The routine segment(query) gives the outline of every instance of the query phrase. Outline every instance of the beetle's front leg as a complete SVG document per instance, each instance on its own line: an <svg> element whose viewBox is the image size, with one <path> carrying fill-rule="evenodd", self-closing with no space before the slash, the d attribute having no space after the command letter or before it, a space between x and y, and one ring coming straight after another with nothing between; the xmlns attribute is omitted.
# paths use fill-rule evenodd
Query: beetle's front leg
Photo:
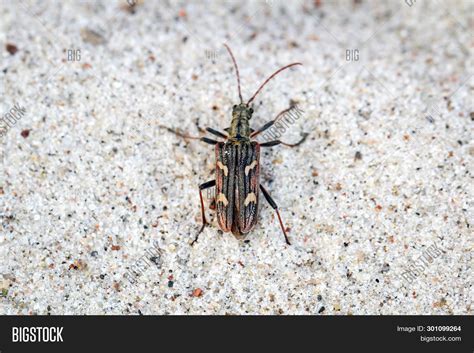
<svg viewBox="0 0 474 353"><path fill-rule="evenodd" d="M274 119L268 122L258 129L252 132L250 136L252 138L256 136L265 131L271 127L277 122L279 118L293 109L295 107L292 107L288 108L279 113Z"/></svg>
<svg viewBox="0 0 474 353"><path fill-rule="evenodd" d="M205 216L205 210L203 198L202 194L202 190L207 189L216 185L216 180L212 180L199 185L199 191L201 206L202 219L203 223L201 228L195 238L191 244L191 247L197 241L200 234L204 229L207 224L207 222Z"/></svg>
<svg viewBox="0 0 474 353"><path fill-rule="evenodd" d="M180 131L164 126L159 126L163 128L164 128L170 132L184 139L189 139L200 140L203 142L213 145L217 144L219 141L214 140L206 137L200 137L188 135L180 132ZM214 129L208 127L206 130L207 131L213 135L227 139L227 135L221 132Z"/></svg>
<svg viewBox="0 0 474 353"><path fill-rule="evenodd" d="M303 143L306 139L308 135L308 133L303 133L303 136L301 140L296 143L292 144L286 143L279 140L277 140L266 142L259 145L262 147L270 147L275 146L281 144L290 147L294 147L298 146Z"/></svg>

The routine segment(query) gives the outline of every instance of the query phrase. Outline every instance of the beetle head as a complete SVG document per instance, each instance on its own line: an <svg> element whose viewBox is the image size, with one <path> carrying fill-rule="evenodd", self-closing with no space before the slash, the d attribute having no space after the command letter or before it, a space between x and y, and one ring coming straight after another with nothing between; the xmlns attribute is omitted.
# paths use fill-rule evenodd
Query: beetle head
<svg viewBox="0 0 474 353"><path fill-rule="evenodd" d="M251 119L254 111L253 108L245 103L241 103L233 106L232 113L233 118L242 118Z"/></svg>

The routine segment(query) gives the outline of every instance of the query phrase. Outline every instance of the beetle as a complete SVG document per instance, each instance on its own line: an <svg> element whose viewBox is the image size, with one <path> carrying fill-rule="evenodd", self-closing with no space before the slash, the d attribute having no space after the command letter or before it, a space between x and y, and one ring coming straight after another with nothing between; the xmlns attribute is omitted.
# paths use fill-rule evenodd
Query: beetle
<svg viewBox="0 0 474 353"><path fill-rule="evenodd" d="M219 141L205 137L195 137L183 134L170 128L168 130L184 138L197 139L215 146L215 154L216 162L215 179L199 185L199 193L201 206L202 226L191 244L194 245L207 224L203 196L203 190L216 187L215 198L215 206L219 227L225 232L231 232L236 236L244 236L254 228L257 222L259 202L259 191L276 212L286 243L291 246L277 205L265 188L259 183L260 165L260 148L276 146L280 144L290 147L295 147L304 142L308 134L303 132L301 140L293 144L286 143L279 140L275 140L263 143L259 143L252 139L275 124L279 118L295 107L288 108L281 112L272 120L255 130L250 127L250 121L254 111L251 103L267 83L280 72L294 66L303 64L296 62L285 66L277 70L262 83L254 94L247 102L243 101L241 91L239 70L234 56L230 48L224 44L233 62L236 75L240 103L233 106L232 111L232 118L230 127L223 129L226 133L207 127L206 132L226 140Z"/></svg>

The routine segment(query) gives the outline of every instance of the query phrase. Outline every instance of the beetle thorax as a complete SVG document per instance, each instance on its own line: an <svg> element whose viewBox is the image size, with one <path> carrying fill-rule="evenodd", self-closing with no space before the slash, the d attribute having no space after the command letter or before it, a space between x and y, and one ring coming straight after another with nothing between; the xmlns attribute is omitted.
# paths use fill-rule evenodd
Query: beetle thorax
<svg viewBox="0 0 474 353"><path fill-rule="evenodd" d="M250 135L250 127L249 120L245 118L242 117L232 118L231 126L229 132L229 138L239 140L244 139L248 139Z"/></svg>
<svg viewBox="0 0 474 353"><path fill-rule="evenodd" d="M229 140L249 140L250 132L250 125L249 121L252 117L253 109L244 104L240 104L233 107L232 116L232 120L231 125L229 131Z"/></svg>

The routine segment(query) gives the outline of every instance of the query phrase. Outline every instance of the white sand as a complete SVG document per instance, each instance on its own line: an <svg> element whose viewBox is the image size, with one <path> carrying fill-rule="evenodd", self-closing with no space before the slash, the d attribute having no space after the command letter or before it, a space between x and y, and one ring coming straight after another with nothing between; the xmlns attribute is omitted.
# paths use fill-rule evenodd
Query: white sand
<svg viewBox="0 0 474 353"><path fill-rule="evenodd" d="M418 1L410 7L402 1L322 2L322 6L277 0L264 2L210 2L206 5L144 1L133 15L122 9L126 2L67 2L3 1L0 6L1 102L2 117L16 102L26 109L25 115L1 137L0 212L0 314L345 314L472 314L473 188L473 2ZM283 134L284 141L296 141L303 130L311 135L297 150L278 146L263 152L261 181L279 205L293 245L286 246L273 210L262 201L259 224L244 242L218 230L215 218L208 210L212 222L193 248L189 244L201 225L197 184L213 179L214 148L193 140L187 143L158 126L174 126L194 135L207 126L219 129L229 126L231 106L238 101L232 63L221 45L225 40L233 49L240 68L244 99L249 97L270 72L293 61L301 61L305 66L289 70L270 83L255 102L254 127L260 126L288 106L290 99L297 102L305 114ZM162 256L141 264L143 272L133 287L124 274L152 249L155 243L162 249ZM408 284L400 275L433 245L443 251L417 267L418 275ZM81 50L81 61L68 63L66 49ZM346 49L358 49L359 61L346 61ZM12 56L4 49L7 43L15 44L19 51ZM20 133L31 130L25 139Z"/></svg>

